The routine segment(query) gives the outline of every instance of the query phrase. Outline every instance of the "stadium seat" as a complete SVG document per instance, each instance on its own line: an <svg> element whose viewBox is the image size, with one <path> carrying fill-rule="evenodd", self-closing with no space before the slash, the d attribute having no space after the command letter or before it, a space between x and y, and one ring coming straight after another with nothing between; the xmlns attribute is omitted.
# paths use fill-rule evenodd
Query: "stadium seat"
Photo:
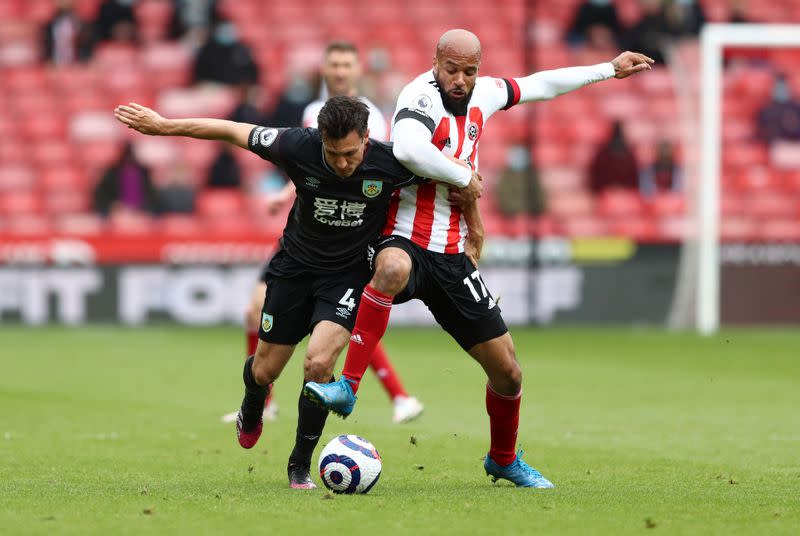
<svg viewBox="0 0 800 536"><path fill-rule="evenodd" d="M634 218L615 219L608 222L608 229L610 233L615 236L622 236L634 239L634 240L647 242L652 241L659 237L659 229L656 221L650 218L644 217L632 217Z"/></svg>
<svg viewBox="0 0 800 536"><path fill-rule="evenodd" d="M566 219L561 219L560 226L565 235L569 237L592 237L607 236L609 232L607 223L601 219L591 216L583 216Z"/></svg>
<svg viewBox="0 0 800 536"><path fill-rule="evenodd" d="M667 192L656 194L646 202L651 213L658 218L670 216L679 216L684 214L686 210L686 199L684 193Z"/></svg>
<svg viewBox="0 0 800 536"><path fill-rule="evenodd" d="M87 236L100 234L105 229L105 222L101 217L93 213L84 213L80 214L69 214L56 218L54 225L57 232L66 235Z"/></svg>
<svg viewBox="0 0 800 536"><path fill-rule="evenodd" d="M125 127L116 120L110 110L103 112L84 112L74 115L70 122L69 129L71 138L76 141L111 140L119 139L125 131Z"/></svg>
<svg viewBox="0 0 800 536"><path fill-rule="evenodd" d="M91 207L89 196L89 192L78 190L60 190L48 193L44 197L44 202L47 214L51 215L76 214L88 211Z"/></svg>
<svg viewBox="0 0 800 536"><path fill-rule="evenodd" d="M793 219L771 219L763 222L758 226L757 233L759 239L769 241L793 242L794 243L800 242L800 219L795 218Z"/></svg>
<svg viewBox="0 0 800 536"><path fill-rule="evenodd" d="M4 193L0 193L0 213L7 215L35 215L43 213L44 207L41 197L35 192L28 189L23 191L9 191Z"/></svg>
<svg viewBox="0 0 800 536"><path fill-rule="evenodd" d="M39 175L39 186L46 191L75 191L79 192L84 191L89 187L89 178L83 170L76 166L70 166L60 165L44 168Z"/></svg>
<svg viewBox="0 0 800 536"><path fill-rule="evenodd" d="M51 234L53 229L51 221L48 217L40 214L18 214L8 220L6 226L7 230L10 234L32 236L46 236Z"/></svg>
<svg viewBox="0 0 800 536"><path fill-rule="evenodd" d="M26 190L31 189L35 186L35 176L34 172L29 166L23 165L8 164L0 163L0 192L6 191L9 192Z"/></svg>
<svg viewBox="0 0 800 536"><path fill-rule="evenodd" d="M638 191L634 191L621 189L611 189L600 193L596 201L596 205L597 214L602 217L614 219L637 217L643 213L643 202Z"/></svg>
<svg viewBox="0 0 800 536"><path fill-rule="evenodd" d="M206 217L218 217L237 216L242 214L245 205L243 196L238 190L222 189L217 190L209 190L199 193L197 200L197 210L200 215Z"/></svg>
<svg viewBox="0 0 800 536"><path fill-rule="evenodd" d="M755 193L748 197L745 206L748 214L758 219L781 218L789 218L798 216L798 200L793 197L782 195L780 193L772 191Z"/></svg>
<svg viewBox="0 0 800 536"><path fill-rule="evenodd" d="M202 219L192 215L174 214L171 214L160 217L157 223L157 228L166 235L175 236L196 236L205 229Z"/></svg>
<svg viewBox="0 0 800 536"><path fill-rule="evenodd" d="M720 223L720 239L723 241L746 241L754 239L757 235L757 230L756 223L752 218L740 216L734 217L723 218Z"/></svg>

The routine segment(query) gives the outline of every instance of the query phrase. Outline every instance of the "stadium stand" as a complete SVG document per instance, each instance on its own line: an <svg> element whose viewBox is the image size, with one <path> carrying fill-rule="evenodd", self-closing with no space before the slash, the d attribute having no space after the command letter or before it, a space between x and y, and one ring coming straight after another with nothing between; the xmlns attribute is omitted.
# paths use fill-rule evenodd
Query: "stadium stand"
<svg viewBox="0 0 800 536"><path fill-rule="evenodd" d="M188 86L194 53L185 42L165 40L171 8L169 0L140 0L135 7L142 41L139 46L109 42L96 48L89 63L56 68L41 63L40 27L54 14L51 0L5 0L0 3L0 201L0 232L38 233L57 232L89 233L119 231L186 233L194 227L232 233L245 228L265 230L267 221L278 227L264 232L280 233L280 220L265 216L246 194L267 165L253 155L238 155L248 186L240 192L199 192L197 216L164 218L143 223L147 217L128 217L104 222L87 213L93 184L130 135L114 121L111 111L116 104L135 100L177 117L196 115L225 117L236 103L233 91ZM674 75L662 65L649 74L617 83L599 84L546 103L521 107L495 116L482 143L482 170L487 183L486 224L491 233L513 236L528 233L583 235L621 234L644 240L677 240L685 230L686 202L680 194L660 194L644 200L631 193L610 193L593 200L586 187L585 171L594 147L603 139L612 120L623 120L641 166L652 162L657 139L668 138L681 154L681 129ZM580 0L535 3L535 22L526 43L524 1L511 0L496 10L496 2L472 2L454 11L447 0L410 0L401 4L387 0L345 0L334 3L225 0L220 8L236 25L261 66L261 82L268 103L274 103L293 69L310 67L317 63L326 39L345 36L365 50L379 45L391 53L392 69L408 79L429 66L433 44L444 29L461 25L475 30L484 43L483 74L513 76L544 69L610 59L579 47L569 48L564 37ZM796 239L800 205L800 172L771 165L771 148L756 139L754 116L769 96L774 72L785 72L796 95L800 95L800 74L796 73L800 50L764 51L771 68L758 61L735 63L726 70L724 83L723 238L730 239L761 237L779 240ZM494 178L502 169L506 147L515 142L528 143L547 198L547 216L504 218L492 206ZM153 168L156 181L176 158L184 159L200 183L215 151L193 140L147 140L136 136L137 154ZM748 3L747 20L800 21L800 2L765 1ZM704 0L702 4L709 21L727 21L731 15L729 1ZM618 14L623 24L633 24L641 14L637 0L617 0ZM76 10L84 20L93 20L100 0L76 0Z"/></svg>

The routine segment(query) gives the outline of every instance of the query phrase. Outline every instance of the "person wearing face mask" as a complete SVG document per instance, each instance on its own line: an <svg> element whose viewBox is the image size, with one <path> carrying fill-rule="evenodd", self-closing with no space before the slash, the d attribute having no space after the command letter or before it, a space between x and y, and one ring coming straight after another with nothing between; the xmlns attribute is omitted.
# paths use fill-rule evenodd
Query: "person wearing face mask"
<svg viewBox="0 0 800 536"><path fill-rule="evenodd" d="M521 215L541 215L544 211L544 195L536 172L531 165L530 153L524 145L515 145L508 150L506 167L499 178L496 190L496 195L498 207L503 215L509 218Z"/></svg>
<svg viewBox="0 0 800 536"><path fill-rule="evenodd" d="M134 9L135 0L105 0L99 7L97 16L94 22L94 37L96 44L108 41L113 41L134 43L138 42L138 27Z"/></svg>
<svg viewBox="0 0 800 536"><path fill-rule="evenodd" d="M567 35L567 41L574 45L587 44L592 47L595 41L604 40L601 36L608 36L608 40L619 43L621 34L621 25L619 21L616 8L611 0L587 0L578 8Z"/></svg>
<svg viewBox="0 0 800 536"><path fill-rule="evenodd" d="M779 140L800 141L800 102L792 98L790 87L784 74L778 74L775 79L773 87L771 100L758 112L757 121L757 128L759 138L769 143Z"/></svg>
<svg viewBox="0 0 800 536"><path fill-rule="evenodd" d="M195 82L213 82L226 85L257 84L259 77L259 69L248 46L239 41L237 28L232 22L223 20L215 25L207 41L201 46L196 55L193 72Z"/></svg>

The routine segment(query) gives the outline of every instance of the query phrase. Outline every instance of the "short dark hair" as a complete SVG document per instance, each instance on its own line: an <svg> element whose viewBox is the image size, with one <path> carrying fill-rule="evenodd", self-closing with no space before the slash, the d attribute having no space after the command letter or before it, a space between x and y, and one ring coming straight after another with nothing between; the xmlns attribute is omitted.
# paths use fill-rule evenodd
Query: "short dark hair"
<svg viewBox="0 0 800 536"><path fill-rule="evenodd" d="M318 114L318 129L323 137L338 140L344 138L351 132L355 130L363 137L368 129L369 109L365 103L354 97L343 96L329 98Z"/></svg>
<svg viewBox="0 0 800 536"><path fill-rule="evenodd" d="M355 44L351 42L342 40L336 40L338 41L333 41L328 44L325 51L326 56L332 52L336 51L339 52L351 52L358 55L358 50Z"/></svg>

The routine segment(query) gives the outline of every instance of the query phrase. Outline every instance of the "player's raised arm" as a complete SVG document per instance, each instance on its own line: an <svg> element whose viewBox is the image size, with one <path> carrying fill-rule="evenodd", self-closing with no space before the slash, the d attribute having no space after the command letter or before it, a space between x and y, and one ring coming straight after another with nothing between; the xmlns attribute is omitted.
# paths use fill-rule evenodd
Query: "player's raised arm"
<svg viewBox="0 0 800 536"><path fill-rule="evenodd" d="M168 119L163 117L152 109L135 103L130 104L117 106L114 111L115 117L127 126L144 134L160 136L182 136L200 139L226 141L248 150L248 140L250 133L257 125L210 118Z"/></svg>
<svg viewBox="0 0 800 536"><path fill-rule="evenodd" d="M547 100L596 82L613 78L624 78L636 73L651 69L654 60L642 54L633 52L624 52L610 62L589 66L577 66L538 72L523 78L513 79L511 92L518 92L514 97L521 103L540 100ZM509 104L516 104L510 96Z"/></svg>

